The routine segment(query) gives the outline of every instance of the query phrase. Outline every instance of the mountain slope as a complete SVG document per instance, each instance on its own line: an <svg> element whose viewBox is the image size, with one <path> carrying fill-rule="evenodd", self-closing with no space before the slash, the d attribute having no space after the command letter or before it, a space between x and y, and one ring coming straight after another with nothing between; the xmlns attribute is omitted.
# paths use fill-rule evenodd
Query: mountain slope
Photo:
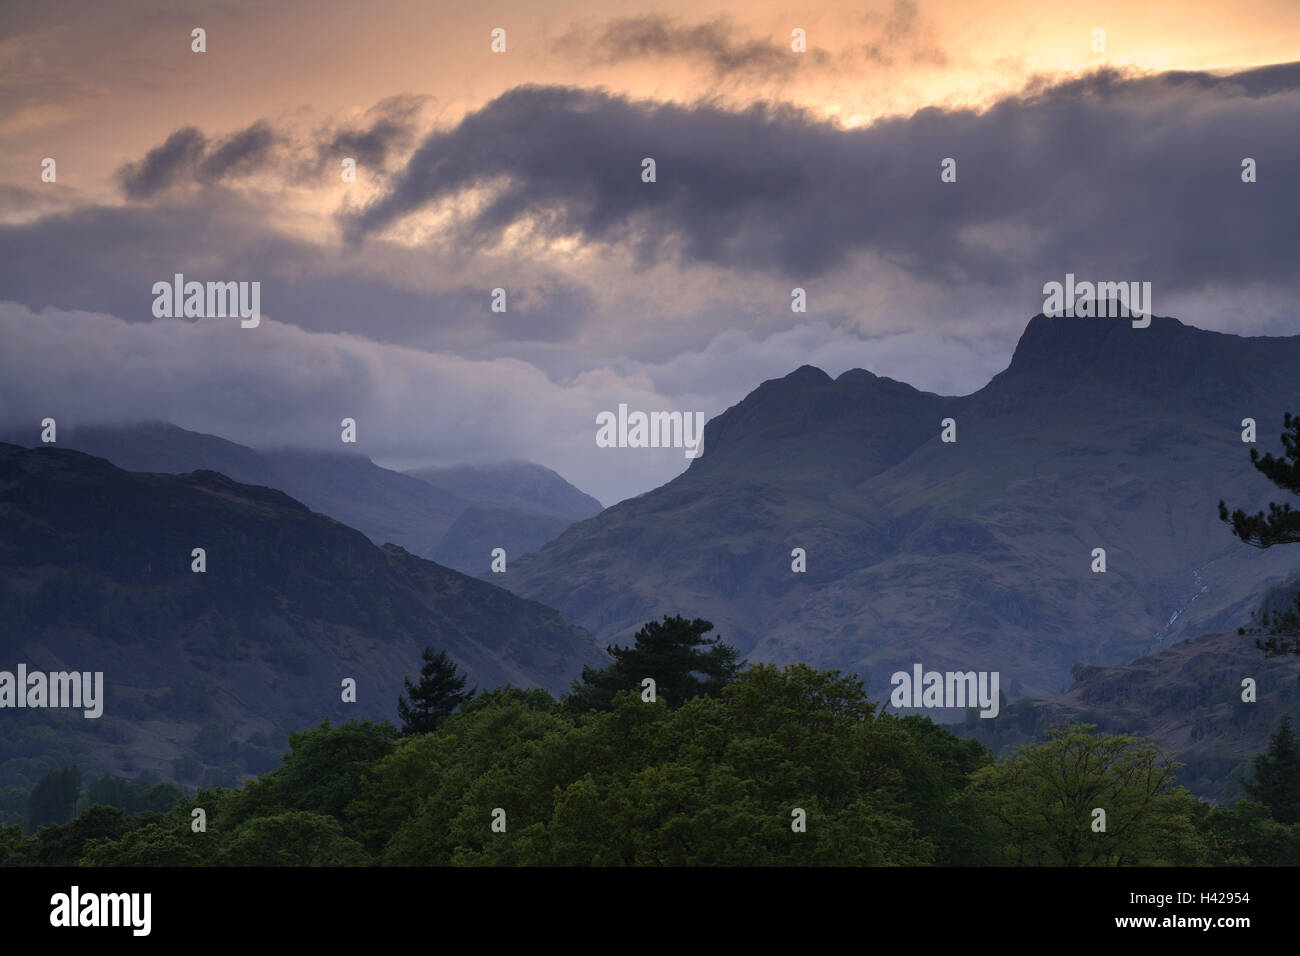
<svg viewBox="0 0 1300 956"><path fill-rule="evenodd" d="M858 369L833 380L808 366L762 386L706 425L703 455L674 481L579 524L496 578L516 592L556 607L604 641L625 642L643 621L667 612L706 617L753 661L801 661L860 673L877 699L888 697L890 674L918 662L928 668L999 671L1007 694L1047 696L1068 685L1072 664L1122 664L1175 640L1236 625L1245 619L1266 588L1300 566L1300 550L1258 552L1239 543L1216 517L1219 497L1244 507L1260 506L1279 492L1251 468L1239 433L1244 416L1258 420L1260 448L1276 448L1283 410L1297 401L1292 374L1300 364L1300 338L1249 339L1192 329L1166 317L1141 330L1118 320L1038 318L1030 321L1009 368L977 393L957 399L932 395ZM951 416L957 423L957 443L940 441L940 421ZM807 551L807 573L791 572L793 548ZM1107 573L1092 574L1092 551L1106 549Z"/></svg>
<svg viewBox="0 0 1300 956"><path fill-rule="evenodd" d="M559 474L534 463L513 461L487 465L421 469L405 473L469 503L439 540L423 554L433 561L471 573L487 572L494 548L504 548L509 561L534 550L557 537L571 524L601 512L601 503L568 483Z"/></svg>
<svg viewBox="0 0 1300 956"><path fill-rule="evenodd" d="M1041 739L1052 725L1082 722L1096 725L1103 732L1149 737L1180 763L1179 780L1198 796L1215 801L1246 799L1241 782L1252 778L1254 757L1265 749L1283 713L1300 721L1300 658L1266 656L1254 647L1252 639L1230 630L1183 641L1121 667L1079 667L1070 690L1043 700L1021 699L992 719L970 718L956 732L982 740L998 752ZM1256 702L1242 701L1244 678L1256 681Z"/></svg>
<svg viewBox="0 0 1300 956"><path fill-rule="evenodd" d="M419 469L405 473L472 503L567 518L571 521L585 519L603 510L600 502L576 488L552 470L530 462L510 461L496 464Z"/></svg>
<svg viewBox="0 0 1300 956"><path fill-rule="evenodd" d="M512 559L552 539L574 521L598 513L601 505L546 468L524 462L430 470L409 475L382 468L360 453L273 449L255 450L215 436L189 431L164 422L143 422L130 425L61 427L57 447L70 448L110 460L117 466L135 472L181 474L199 470L216 471L242 483L273 487L367 535L376 544L392 542L412 552L469 574L487 570L492 547L505 547ZM9 433L1 437L16 444L31 445L33 436Z"/></svg>
<svg viewBox="0 0 1300 956"><path fill-rule="evenodd" d="M471 573L489 571L493 551L500 547L506 552L507 562L536 549L557 537L574 522L569 519L534 512L503 508L486 508L472 505L463 511L447 532L425 555L430 560Z"/></svg>
<svg viewBox="0 0 1300 956"><path fill-rule="evenodd" d="M425 646L447 650L479 686L538 685L562 692L585 664L604 660L585 633L566 624L555 611L389 546L378 548L359 533L271 489L240 484L212 471L179 476L131 473L79 452L49 448L27 450L0 443L0 670L25 661L31 669L103 671L108 691L102 719L91 721L67 712L5 711L6 737L52 724L90 740L101 763L119 766L148 753L151 764L169 774L168 760L189 752L202 728L214 723L235 738L269 731L291 718L301 726L327 716L393 718L403 678L417 675ZM357 681L356 704L341 702L341 681L349 676ZM191 571L193 548L206 551L206 572Z"/></svg>

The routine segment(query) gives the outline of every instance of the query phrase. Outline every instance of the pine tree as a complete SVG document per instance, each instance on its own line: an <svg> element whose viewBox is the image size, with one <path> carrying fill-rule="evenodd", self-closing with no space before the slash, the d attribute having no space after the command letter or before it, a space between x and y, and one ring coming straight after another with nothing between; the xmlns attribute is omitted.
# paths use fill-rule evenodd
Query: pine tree
<svg viewBox="0 0 1300 956"><path fill-rule="evenodd" d="M1251 516L1241 509L1230 512L1225 502L1221 500L1218 507L1220 519L1231 524L1234 535L1251 546L1263 549L1279 544L1300 543L1300 511L1293 509L1290 503L1270 503L1268 515L1261 511ZM1284 431L1281 437L1284 453L1280 458L1268 453L1261 456L1255 448L1250 451L1250 459L1255 468L1281 489L1300 496L1300 416L1287 413L1284 417ZM1279 611L1263 611L1256 626L1239 628L1238 634L1256 636L1256 646L1270 654L1300 654L1300 594L1296 594L1295 607ZM1261 640L1259 635L1269 634L1268 640Z"/></svg>
<svg viewBox="0 0 1300 956"><path fill-rule="evenodd" d="M1300 823L1300 751L1295 734L1291 730L1289 716L1283 715L1277 731L1273 734L1267 751L1258 755L1255 761L1255 782L1245 784L1245 789L1252 798L1268 807L1277 823L1288 824Z"/></svg>
<svg viewBox="0 0 1300 956"><path fill-rule="evenodd" d="M402 722L401 735L406 736L434 731L440 722L473 697L477 687L465 693L466 676L458 672L455 662L443 650L434 655L432 648L426 648L422 655L424 663L418 685L414 685L408 680L404 681L407 696L399 696L398 714Z"/></svg>
<svg viewBox="0 0 1300 956"><path fill-rule="evenodd" d="M636 633L633 647L610 646L606 649L615 659L614 664L602 669L584 667L581 680L575 683L568 701L570 708L578 712L609 708L616 693L622 690L641 692L644 678L653 678L657 698L662 697L674 709L697 695L715 695L736 677L742 666L736 648L720 643L720 636L711 640L703 636L713 629L712 623L703 619L687 620L680 616L665 616L662 622L649 621Z"/></svg>

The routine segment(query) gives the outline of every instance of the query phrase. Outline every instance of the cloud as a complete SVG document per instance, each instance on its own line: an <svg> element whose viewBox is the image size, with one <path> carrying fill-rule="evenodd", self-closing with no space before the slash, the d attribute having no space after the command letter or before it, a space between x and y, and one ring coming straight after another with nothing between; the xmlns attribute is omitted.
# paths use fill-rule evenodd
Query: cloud
<svg viewBox="0 0 1300 956"><path fill-rule="evenodd" d="M428 135L376 201L343 219L347 234L354 242L476 190L488 196L472 214L461 217L449 239L471 248L488 248L511 229L524 230L542 243L563 239L633 250L642 263L712 264L741 274L771 269L790 277L817 277L844 267L855 252L872 251L924 282L1009 287L1029 275L1038 283L1074 270L1152 281L1165 290L1212 281L1232 284L1264 278L1292 284L1300 235L1278 211L1300 201L1300 162L1291 121L1300 102L1295 67L1221 77L1201 73L1131 78L1106 69L1058 85L1037 85L984 111L930 109L848 130L793 107L761 104L737 112L707 103L686 106L634 100L595 90L523 86L500 96L453 127ZM1249 155L1266 171L1257 184L1242 184L1239 164ZM958 182L940 182L940 162L948 156L958 160ZM642 157L657 160L657 183L640 182Z"/></svg>
<svg viewBox="0 0 1300 956"><path fill-rule="evenodd" d="M787 80L803 69L829 70L865 60L872 67L891 66L900 60L914 64L945 65L950 61L912 0L895 0L886 14L864 13L859 20L869 40L838 47L841 36L810 30L808 50L796 55L792 50L789 29L773 38L746 37L745 30L726 15L695 23L658 13L612 19L595 28L575 26L551 43L552 51L560 56L583 50L588 63L597 66L621 64L631 60L681 60L704 69L717 80L727 79L750 84Z"/></svg>
<svg viewBox="0 0 1300 956"><path fill-rule="evenodd" d="M597 413L623 402L645 409L672 408L642 381L608 372L593 384L557 384L528 363L505 358L481 361L372 342L355 335L309 332L265 318L257 329L241 329L237 320L162 320L132 324L107 314L50 310L38 313L5 301L0 312L0 426L22 429L48 416L67 427L158 419L252 445L342 450L338 423L347 416L358 421L358 451L378 460L442 464L524 458L551 467L606 501L647 490L681 472L688 463L679 449L599 449L595 443Z"/></svg>
<svg viewBox="0 0 1300 956"><path fill-rule="evenodd" d="M680 474L688 462L678 449L603 449L595 447L595 414L626 402L632 409L700 411L710 418L741 399L762 380L785 375L795 354L837 375L851 367L866 366L900 377L929 366L936 358L936 344L914 333L866 342L818 323L760 340L738 332L727 333L702 350L684 353L660 364L624 362L618 367L597 367L559 383L528 362L507 358L479 360L370 341L354 334L309 332L265 317L257 329L241 329L237 320L158 320L135 324L107 314L49 309L36 313L14 302L0 303L0 428L38 433L42 418L54 417L61 427L160 419L250 445L340 450L339 421L355 417L359 427L358 451L398 467L521 459L543 463L607 504L649 490ZM990 375L1005 365L1005 356L979 356L956 342L938 345L938 356L949 368L985 367L976 375Z"/></svg>
<svg viewBox="0 0 1300 956"><path fill-rule="evenodd" d="M260 281L263 289L262 308L282 321L319 331L363 331L368 338L477 355L509 347L510 343L548 343L574 340L594 317L595 301L587 285L549 266L492 260L466 263L419 248L392 247L382 243L355 252L280 231L275 207L222 186L166 195L153 204L76 208L25 222L0 225L0 285L6 297L38 309L48 306L108 312L134 322L152 320L152 285L180 273L200 281ZM490 311L492 288L506 289L509 308L504 314Z"/></svg>
<svg viewBox="0 0 1300 956"><path fill-rule="evenodd" d="M218 182L228 177L240 175L260 168L270 160L276 137L269 124L264 121L258 121L251 126L228 137L212 149L198 164L197 181L206 184Z"/></svg>
<svg viewBox="0 0 1300 956"><path fill-rule="evenodd" d="M189 126L174 131L163 144L149 151L142 160L123 166L117 173L126 197L134 199L146 199L184 179L192 179L206 149L206 138L197 127Z"/></svg>
<svg viewBox="0 0 1300 956"><path fill-rule="evenodd" d="M428 96L401 95L389 97L369 109L360 122L329 124L313 130L275 129L264 119L214 142L194 125L176 130L160 145L148 151L142 159L125 164L116 172L125 197L143 201L175 188L224 184L239 187L240 180L254 173L273 172L285 183L321 182L320 175L327 166L337 169L340 158L351 157L375 175L383 172L394 150L406 148L413 138L420 111Z"/></svg>
<svg viewBox="0 0 1300 956"><path fill-rule="evenodd" d="M294 222L282 192L263 192L243 182L240 164L259 154L257 123L233 137L172 137L140 162L150 201L46 212L28 200L23 221L0 225L0 289L31 309L87 310L151 327L152 284L180 272L196 280L261 280L268 319L311 333L363 336L374 347L452 353L465 363L520 362L551 382L577 383L607 373L628 385L644 382L665 402L720 410L759 382L808 362L830 368L841 358L924 388L950 393L974 390L1005 364L1027 317L1043 308L1042 284L1071 272L1082 278L1152 281L1154 309L1203 327L1244 334L1294 334L1299 236L1283 212L1295 207L1300 160L1292 127L1300 64L1223 75L1200 73L1129 76L1106 70L1061 83L1040 82L982 112L931 109L849 130L800 110L771 103L746 109L648 102L569 88L523 86L421 140L407 160L390 150L391 177L373 184L374 200L339 217L351 245L326 217ZM297 138L274 132L277 155L336 160L321 148L346 131L413 129L419 103L403 98ZM598 491L603 500L647 486L634 477ZM497 285L509 292L509 312L493 314L487 304ZM939 159L958 159L958 183L940 183ZM658 158L658 183L640 183L640 159ZM1240 182L1241 157L1259 161L1259 183ZM807 289L809 313L790 312L790 288ZM230 389L240 388L239 367L230 366Z"/></svg>
<svg viewBox="0 0 1300 956"><path fill-rule="evenodd" d="M184 184L212 184L258 170L271 162L277 137L266 121L259 121L246 128L210 145L206 136L195 126L184 127L171 134L163 144L149 151L142 160L124 165L117 173L125 195L132 199L148 199L163 191Z"/></svg>
<svg viewBox="0 0 1300 956"><path fill-rule="evenodd" d="M883 16L867 14L867 18L878 28L878 37L860 47L858 52L872 63L883 66L892 66L898 59L900 54L907 54L904 58L914 64L944 66L949 63L949 57L937 43L932 30L920 17L915 3L910 0L895 0L888 14Z"/></svg>
<svg viewBox="0 0 1300 956"><path fill-rule="evenodd" d="M691 24L660 14L610 20L597 32L575 30L554 43L557 50L586 49L593 65L607 65L637 58L681 58L701 62L718 77L736 74L749 74L763 78L788 76L804 61L788 47L765 40L739 38L741 31L728 17L719 17L703 23ZM825 52L814 49L811 54L818 60L825 57Z"/></svg>
<svg viewBox="0 0 1300 956"><path fill-rule="evenodd" d="M372 170L385 169L393 151L404 149L412 142L421 111L432 97L422 95L402 94L386 98L366 111L362 125L354 123L328 127L314 132L314 147L321 164L337 164L341 157L355 158L359 164Z"/></svg>

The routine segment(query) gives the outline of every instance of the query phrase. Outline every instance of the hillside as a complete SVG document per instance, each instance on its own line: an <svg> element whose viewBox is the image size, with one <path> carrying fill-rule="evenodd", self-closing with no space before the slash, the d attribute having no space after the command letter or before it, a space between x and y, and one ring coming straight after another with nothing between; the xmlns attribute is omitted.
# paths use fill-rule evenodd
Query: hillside
<svg viewBox="0 0 1300 956"><path fill-rule="evenodd" d="M498 547L505 548L509 560L537 549L560 534L570 525L602 511L600 502L571 485L555 472L530 462L507 462L491 465L420 469L406 473L470 504L436 543L423 553L433 561L471 573L487 571L492 551Z"/></svg>
<svg viewBox="0 0 1300 956"><path fill-rule="evenodd" d="M45 769L37 758L57 759L47 731L76 735L100 765L125 773L149 767L172 777L172 761L190 755L201 764L233 772L259 769L257 761L275 761L287 727L313 725L323 717L393 718L403 678L417 675L423 647L445 649L483 688L511 684L563 691L582 666L603 658L584 632L570 626L552 610L390 546L377 547L359 532L316 513L279 491L241 484L209 470L181 476L131 473L77 451L0 445L0 668L103 671L107 688L103 717L94 721L63 711L6 710L0 782L30 786ZM349 676L357 681L356 704L341 702L341 681ZM191 571L193 548L206 551L206 572Z"/></svg>
<svg viewBox="0 0 1300 956"><path fill-rule="evenodd" d="M381 467L361 453L311 451L285 448L256 450L224 439L156 421L122 425L60 425L57 445L104 458L127 471L178 474L199 470L216 471L239 482L278 489L316 510L362 532L376 544L394 543L415 554L467 573L486 571L493 547L505 547L512 558L534 549L557 536L574 521L598 513L600 504L548 469L526 462L440 469L405 474ZM18 433L11 429L0 438L26 447L38 444L38 432Z"/></svg>
<svg viewBox="0 0 1300 956"><path fill-rule="evenodd" d="M1199 797L1215 801L1247 799L1240 782L1251 777L1255 755L1265 750L1284 712L1300 721L1300 661L1294 657L1267 657L1253 646L1253 640L1231 631L1207 635L1180 642L1121 667L1079 667L1070 690L1043 700L1025 698L1010 705L995 719L968 718L957 732L980 740L1001 754L1014 747L1040 741L1051 725L1081 722L1096 725L1100 731L1150 738L1183 765L1178 779ZM1248 677L1256 682L1257 701L1244 703L1242 681Z"/></svg>

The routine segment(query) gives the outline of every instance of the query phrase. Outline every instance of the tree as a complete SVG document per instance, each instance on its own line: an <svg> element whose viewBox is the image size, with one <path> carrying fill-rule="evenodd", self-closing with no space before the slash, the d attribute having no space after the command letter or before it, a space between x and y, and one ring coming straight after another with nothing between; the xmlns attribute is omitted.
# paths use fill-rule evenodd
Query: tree
<svg viewBox="0 0 1300 956"><path fill-rule="evenodd" d="M1096 733L1093 724L1049 729L1046 743L1023 747L998 764L978 770L972 777L973 792L983 802L987 827L1002 846L999 855L988 863L1039 866L1188 864L1198 862L1206 850L1195 828L1198 801L1175 783L1175 766L1153 745L1130 737ZM1104 830L1097 810L1105 811Z"/></svg>
<svg viewBox="0 0 1300 956"><path fill-rule="evenodd" d="M38 826L55 823L64 823L73 819L76 814L76 807L81 791L81 776L78 767L73 766L51 771L36 784L29 797L27 811L28 832L34 831Z"/></svg>
<svg viewBox="0 0 1300 956"><path fill-rule="evenodd" d="M228 866L285 866L292 867L315 866L366 866L370 861L361 845L345 835L338 821L332 817L300 810L289 810L273 815L253 818L241 826L224 849L220 862Z"/></svg>
<svg viewBox="0 0 1300 956"><path fill-rule="evenodd" d="M409 704L406 696L399 696L398 713L402 723L400 734L406 736L434 731L440 722L473 697L478 688L465 692L466 676L458 672L456 665L443 650L434 655L432 648L425 648L419 685L414 685L408 680L404 681L406 693L410 698Z"/></svg>
<svg viewBox="0 0 1300 956"><path fill-rule="evenodd" d="M118 840L133 827L122 808L97 805L88 808L75 819L68 822L41 827L37 832L36 865L69 867L77 864L89 842L96 839L109 840Z"/></svg>
<svg viewBox="0 0 1300 956"><path fill-rule="evenodd" d="M1300 747L1290 725L1289 715L1284 715L1276 732L1272 735L1267 751L1258 755L1255 760L1255 783L1245 783L1246 792L1255 800L1267 806L1273 817L1279 824L1300 824Z"/></svg>
<svg viewBox="0 0 1300 956"><path fill-rule="evenodd" d="M204 832L194 833L187 821L179 821L167 826L156 824L130 831L118 840L92 840L87 842L79 865L89 867L192 867L214 865L217 861L216 843L218 834Z"/></svg>
<svg viewBox="0 0 1300 956"><path fill-rule="evenodd" d="M1290 503L1270 503L1268 515L1261 511L1251 515L1240 508L1230 512L1222 499L1218 506L1220 519L1231 524L1233 534L1251 546L1263 549L1279 544L1300 543L1300 512L1293 509ZM1255 468L1281 489L1300 496L1300 415L1285 413L1284 418L1284 431L1281 437L1284 453L1280 458L1268 453L1261 456L1255 448L1250 451L1250 459ZM1270 654L1300 654L1300 594L1296 595L1294 608L1278 611L1265 611L1260 615L1259 626L1239 629L1238 633L1256 635L1256 646ZM1260 634L1269 634L1268 640L1260 640Z"/></svg>
<svg viewBox="0 0 1300 956"><path fill-rule="evenodd" d="M1267 807L1255 802L1240 801L1233 807L1216 807L1205 814L1201 826L1211 847L1211 864L1218 866L1300 866L1300 826L1281 824L1271 816Z"/></svg>
<svg viewBox="0 0 1300 956"><path fill-rule="evenodd" d="M713 629L712 622L700 619L689 621L680 616L665 616L662 622L649 621L636 633L633 647L610 646L606 649L615 659L614 663L602 669L584 667L581 680L574 683L569 699L569 706L577 711L609 709L616 693L623 690L641 692L643 679L650 678L655 681L656 698L664 697L670 707L678 707L694 696L713 696L734 680L743 665L735 648L721 643L721 637L709 639L703 636Z"/></svg>
<svg viewBox="0 0 1300 956"><path fill-rule="evenodd" d="M390 722L352 720L335 727L327 719L317 728L290 735L291 752L285 756L281 767L232 793L222 804L223 826L236 827L252 817L263 817L285 810L296 810L339 818L353 797L362 778L371 771L375 763L393 751L397 730Z"/></svg>

